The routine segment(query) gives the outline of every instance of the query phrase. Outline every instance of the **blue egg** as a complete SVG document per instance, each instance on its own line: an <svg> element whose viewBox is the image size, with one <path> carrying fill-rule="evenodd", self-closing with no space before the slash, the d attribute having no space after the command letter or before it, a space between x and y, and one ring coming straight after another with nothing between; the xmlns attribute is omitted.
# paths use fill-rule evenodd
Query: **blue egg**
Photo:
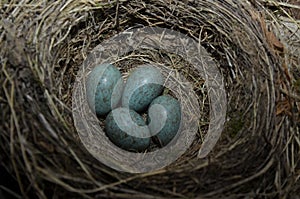
<svg viewBox="0 0 300 199"><path fill-rule="evenodd" d="M163 90L164 79L159 69L149 65L143 66L136 69L131 73L127 80L122 98L122 107L128 107L138 112L145 110L152 100L161 94Z"/></svg>
<svg viewBox="0 0 300 199"><path fill-rule="evenodd" d="M163 146L167 145L176 135L180 127L181 119L181 107L179 101L169 95L162 95L153 100L149 107L148 111L148 115L147 122L149 123L148 125L151 135L156 135L162 145Z"/></svg>
<svg viewBox="0 0 300 199"><path fill-rule="evenodd" d="M139 114L132 110L125 108L121 107L116 109L115 109L106 117L105 126L106 134L111 141L117 146L128 151L140 152L145 150L149 147L150 143L150 132L143 118Z"/></svg>
<svg viewBox="0 0 300 199"><path fill-rule="evenodd" d="M118 106L122 96L122 92L124 87L124 83L119 70L114 66L110 64L102 64L96 66L90 73L88 77L86 86L87 100L90 107L98 116L102 116L107 114L113 109Z"/></svg>

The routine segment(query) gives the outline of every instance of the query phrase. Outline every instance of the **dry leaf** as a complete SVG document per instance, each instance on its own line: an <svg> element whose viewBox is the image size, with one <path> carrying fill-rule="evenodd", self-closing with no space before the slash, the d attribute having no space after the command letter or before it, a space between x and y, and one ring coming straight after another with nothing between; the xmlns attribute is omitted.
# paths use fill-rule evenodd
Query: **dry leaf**
<svg viewBox="0 0 300 199"><path fill-rule="evenodd" d="M258 21L265 36L267 41L271 48L275 51L283 52L284 50L284 46L280 41L275 35L273 32L268 30L267 27L266 23L264 19L260 13L253 11L251 11L251 15L254 20Z"/></svg>

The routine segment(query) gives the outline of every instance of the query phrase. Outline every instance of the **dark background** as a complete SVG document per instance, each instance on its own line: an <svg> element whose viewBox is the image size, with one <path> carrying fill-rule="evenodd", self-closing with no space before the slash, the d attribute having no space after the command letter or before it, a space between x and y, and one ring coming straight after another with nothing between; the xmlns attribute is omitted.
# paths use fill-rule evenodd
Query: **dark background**
<svg viewBox="0 0 300 199"><path fill-rule="evenodd" d="M10 190L15 193L15 194L20 196L21 199L21 196L18 184L16 180L10 175L4 167L0 165L0 199L14 199L19 198L14 196L7 191L6 192L5 188Z"/></svg>

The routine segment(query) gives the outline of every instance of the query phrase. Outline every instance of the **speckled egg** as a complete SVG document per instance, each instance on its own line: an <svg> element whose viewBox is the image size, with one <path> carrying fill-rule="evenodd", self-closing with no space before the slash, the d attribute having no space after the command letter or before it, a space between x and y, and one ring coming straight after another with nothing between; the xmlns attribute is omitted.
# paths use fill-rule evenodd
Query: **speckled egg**
<svg viewBox="0 0 300 199"><path fill-rule="evenodd" d="M149 65L148 65L137 68L133 71L129 76L127 80L122 98L122 107L128 107L138 112L145 110L152 100L161 94L163 90L164 79L159 69Z"/></svg>
<svg viewBox="0 0 300 199"><path fill-rule="evenodd" d="M151 135L156 135L158 139L159 139L162 146L164 146L168 144L176 135L180 127L181 119L181 107L179 101L169 95L163 95L154 99L150 105L148 111L148 116L147 121L148 125Z"/></svg>
<svg viewBox="0 0 300 199"><path fill-rule="evenodd" d="M105 122L105 128L106 134L111 141L117 146L128 151L141 152L148 148L150 144L150 132L143 118L136 112L132 110L125 108L122 107L115 109L110 113L108 115Z"/></svg>
<svg viewBox="0 0 300 199"><path fill-rule="evenodd" d="M120 71L116 67L111 64L102 64L96 66L89 74L86 86L87 100L90 107L98 116L102 116L107 114L114 108L118 105L121 99L124 86L124 83L122 79Z"/></svg>

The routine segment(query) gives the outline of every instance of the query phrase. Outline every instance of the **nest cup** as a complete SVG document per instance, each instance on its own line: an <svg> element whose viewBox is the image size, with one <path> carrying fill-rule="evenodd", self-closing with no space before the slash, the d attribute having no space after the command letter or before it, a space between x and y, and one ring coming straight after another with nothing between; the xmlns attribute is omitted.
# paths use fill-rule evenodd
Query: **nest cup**
<svg viewBox="0 0 300 199"><path fill-rule="evenodd" d="M265 22L269 16L275 17L265 5L258 1L254 4L244 1L239 2L231 1L216 2L212 1L149 1L120 1L114 2L49 2L41 4L24 1L22 6L6 3L1 11L3 18L0 27L3 31L0 38L2 70L0 74L2 87L0 102L2 113L1 127L4 131L0 134L1 144L1 161L20 187L18 194L29 197L46 198L50 197L93 198L199 198L232 196L275 197L287 197L297 193L297 171L299 171L299 130L297 126L299 106L299 88L296 83L299 76L299 56L293 54L288 56L284 46L266 26ZM166 67L165 75L171 70L188 80L200 106L199 111L188 105L186 110L199 112L198 131L191 145L182 156L166 167L146 173L134 174L117 171L98 161L86 149L79 138L72 115L72 97L77 76L83 63L95 47L105 40L125 30L145 26L165 28L177 31L192 38L205 48L213 59L224 79L227 103L226 121L221 138L207 158L196 158L209 128L210 104L205 80L192 65L178 55L158 50L147 50L133 51L112 61L126 77L129 71L141 64L154 63ZM114 155L112 151L111 157L107 156L109 162ZM180 99L180 94L172 93ZM92 121L97 126L99 120Z"/></svg>

